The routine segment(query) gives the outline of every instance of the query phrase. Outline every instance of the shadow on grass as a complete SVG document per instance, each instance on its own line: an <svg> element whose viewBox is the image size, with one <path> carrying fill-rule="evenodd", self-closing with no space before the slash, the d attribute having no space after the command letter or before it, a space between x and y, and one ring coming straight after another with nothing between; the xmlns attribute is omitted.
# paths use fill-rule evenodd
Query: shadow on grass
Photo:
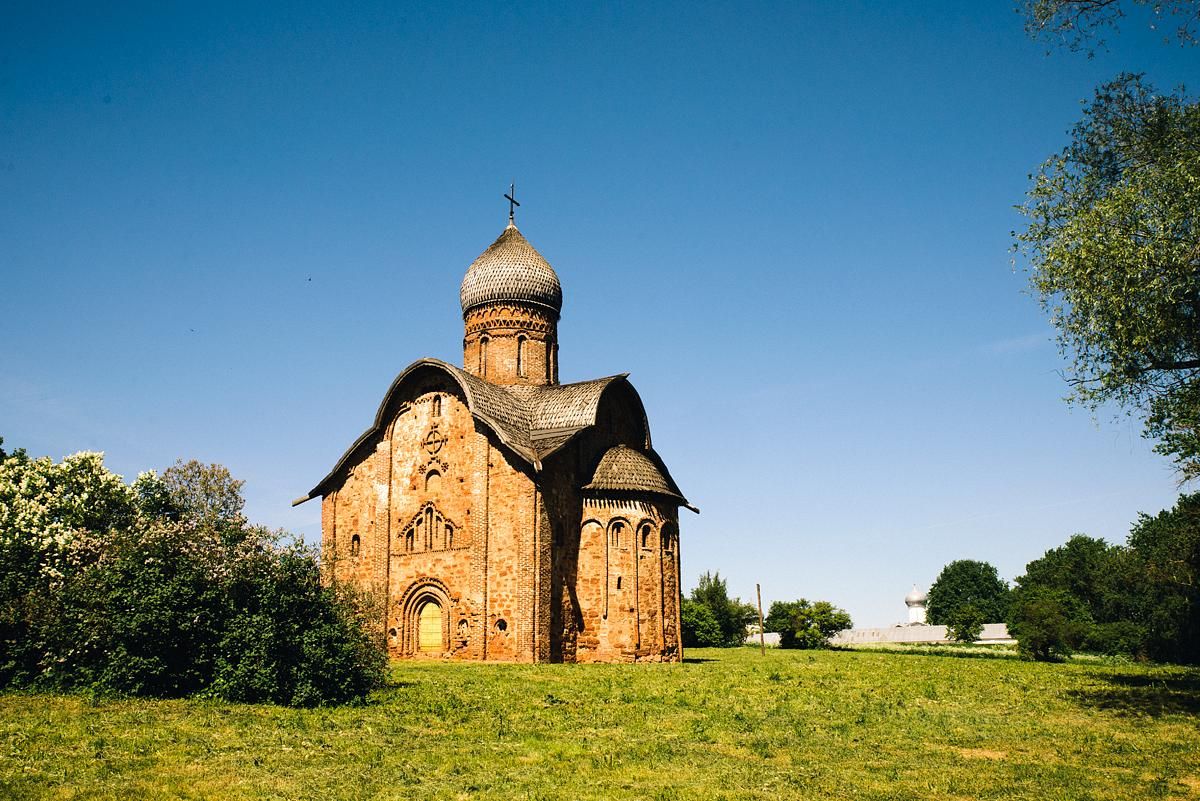
<svg viewBox="0 0 1200 801"><path fill-rule="evenodd" d="M718 661L714 659L695 657L683 657L682 662L686 664L692 664L709 663Z"/></svg>
<svg viewBox="0 0 1200 801"><path fill-rule="evenodd" d="M1200 715L1200 671L1192 670L1175 676L1115 675L1096 673L1091 675L1099 686L1087 689L1070 691L1068 695L1081 705L1125 715L1159 717L1165 715Z"/></svg>

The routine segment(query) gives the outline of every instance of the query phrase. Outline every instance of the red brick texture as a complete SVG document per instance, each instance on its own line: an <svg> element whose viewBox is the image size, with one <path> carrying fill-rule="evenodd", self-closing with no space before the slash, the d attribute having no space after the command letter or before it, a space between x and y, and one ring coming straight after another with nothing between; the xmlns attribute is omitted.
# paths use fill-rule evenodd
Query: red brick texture
<svg viewBox="0 0 1200 801"><path fill-rule="evenodd" d="M650 445L641 401L627 382L614 383L601 397L594 423L536 466L507 448L488 426L472 415L460 384L445 367L428 364L411 371L391 392L372 433L322 486L323 558L328 578L352 583L385 599L387 645L392 656L536 662L678 661L682 656L679 635L679 561L677 501L650 493L583 492L603 454L617 443L644 450ZM471 310L466 317L465 369L494 384L557 384L556 315L533 306L499 302ZM442 627L418 627L421 610L435 603Z"/></svg>
<svg viewBox="0 0 1200 801"><path fill-rule="evenodd" d="M679 661L679 560L677 510L673 500L631 493L618 496L581 492L602 456L611 445L647 446L641 403L628 385L619 384L602 399L595 423L541 465L540 471L503 446L492 431L472 416L459 385L442 369L430 367L414 372L392 395L384 426L326 487L321 508L326 567L336 578L384 596L389 650L394 657L441 657L522 662L586 662ZM419 643L419 611L432 601L442 617L442 637L436 649Z"/></svg>

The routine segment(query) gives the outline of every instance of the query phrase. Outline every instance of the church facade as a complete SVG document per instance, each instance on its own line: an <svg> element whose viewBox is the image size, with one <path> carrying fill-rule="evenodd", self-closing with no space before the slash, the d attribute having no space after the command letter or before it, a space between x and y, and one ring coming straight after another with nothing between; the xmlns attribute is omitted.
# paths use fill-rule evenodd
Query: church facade
<svg viewBox="0 0 1200 801"><path fill-rule="evenodd" d="M678 508L691 508L653 448L643 403L625 374L565 385L558 382L558 325L563 293L556 272L517 229L510 216L508 227L468 268L459 291L464 324L462 368L434 359L419 359L401 372L384 395L372 424L300 503L320 497L324 568L329 576L378 594L384 601L388 649L393 656L536 662L678 661L681 657Z"/></svg>

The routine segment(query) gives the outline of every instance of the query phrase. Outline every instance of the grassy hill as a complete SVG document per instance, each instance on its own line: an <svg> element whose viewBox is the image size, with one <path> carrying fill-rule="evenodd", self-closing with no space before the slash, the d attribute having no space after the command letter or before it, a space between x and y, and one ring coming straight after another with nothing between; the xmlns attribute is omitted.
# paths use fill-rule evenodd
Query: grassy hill
<svg viewBox="0 0 1200 801"><path fill-rule="evenodd" d="M366 707L307 711L200 701L91 700L83 697L0 695L0 799L139 799L182 798L263 799L551 799L887 798L902 799L1001 798L1063 799L1200 797L1200 671L1079 661L1060 665L899 652L790 652L691 650L685 665L529 666L427 662L395 665L392 686Z"/></svg>

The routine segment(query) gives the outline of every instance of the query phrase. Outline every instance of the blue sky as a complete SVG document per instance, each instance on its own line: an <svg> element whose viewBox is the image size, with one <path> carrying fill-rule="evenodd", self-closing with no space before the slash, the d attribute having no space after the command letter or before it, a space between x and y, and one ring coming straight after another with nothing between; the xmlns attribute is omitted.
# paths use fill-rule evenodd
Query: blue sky
<svg viewBox="0 0 1200 801"><path fill-rule="evenodd" d="M393 376L422 355L462 361L457 287L467 266L503 229L509 180L517 180L519 227L558 270L566 295L560 332L563 381L629 371L649 410L655 445L702 514L682 520L684 584L717 569L741 597L832 599L864 626L902 620L904 595L955 558L987 559L1007 578L1076 531L1120 542L1139 512L1169 507L1178 493L1169 465L1140 436L1140 423L1068 408L1052 332L1010 261L1010 235L1029 172L1058 148L1096 85L1130 69L1165 90L1200 78L1200 51L1166 43L1136 14L1094 59L1028 40L1010 3L643 4L256 5L8 8L0 41L0 436L41 456L102 449L111 468L127 476L186 457L224 463L245 480L251 519L319 537L319 505L292 507L367 425Z"/></svg>

